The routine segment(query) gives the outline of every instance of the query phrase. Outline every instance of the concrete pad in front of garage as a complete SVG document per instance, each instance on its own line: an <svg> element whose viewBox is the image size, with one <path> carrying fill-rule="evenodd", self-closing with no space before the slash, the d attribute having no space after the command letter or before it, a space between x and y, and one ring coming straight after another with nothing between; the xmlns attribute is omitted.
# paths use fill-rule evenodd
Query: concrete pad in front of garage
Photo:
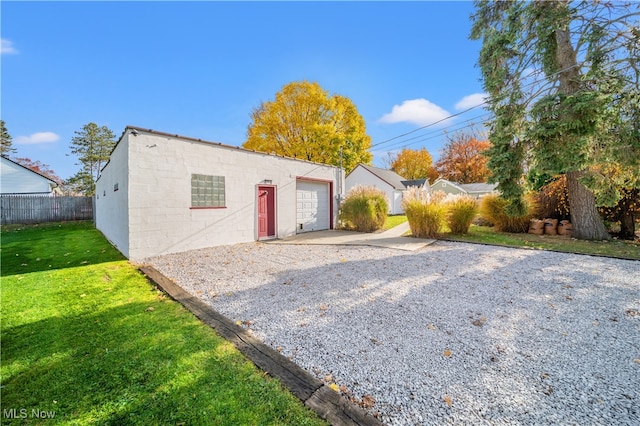
<svg viewBox="0 0 640 426"><path fill-rule="evenodd" d="M338 230L330 230L309 232L298 234L294 236L282 239L267 241L271 244L317 245L362 245L396 249L410 251L416 251L435 242L437 240L417 238L402 236L409 228L406 223L385 232L379 233L367 233Z"/></svg>

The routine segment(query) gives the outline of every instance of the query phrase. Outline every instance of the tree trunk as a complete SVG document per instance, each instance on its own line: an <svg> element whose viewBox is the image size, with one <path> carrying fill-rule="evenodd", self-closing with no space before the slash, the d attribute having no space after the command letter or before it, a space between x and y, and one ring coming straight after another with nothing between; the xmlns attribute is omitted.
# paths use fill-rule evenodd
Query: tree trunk
<svg viewBox="0 0 640 426"><path fill-rule="evenodd" d="M604 225L598 211L593 193L580 183L579 179L583 172L569 172L566 174L567 180L567 184L569 204L573 231L573 236L578 239L597 240L607 240L611 238Z"/></svg>
<svg viewBox="0 0 640 426"><path fill-rule="evenodd" d="M620 223L620 232L618 236L620 239L629 240L635 240L635 218L633 213L629 208L621 212Z"/></svg>
<svg viewBox="0 0 640 426"><path fill-rule="evenodd" d="M611 239L598 212L594 194L579 182L579 178L585 173L581 170L566 172L569 204L574 237L579 239L598 240ZM569 30L560 28L555 31L555 39L557 48L556 53L557 64L559 68L559 92L567 95L576 94L580 89L580 74L575 51L572 44ZM568 2L559 2L552 5L561 8L568 8ZM575 143L572 139L572 135L567 135L567 143Z"/></svg>
<svg viewBox="0 0 640 426"><path fill-rule="evenodd" d="M635 228L636 212L640 210L636 207L640 201L640 189L634 189L629 191L626 191L622 199L621 199L616 207L618 214L616 219L620 222L620 232L617 238L628 240L635 240Z"/></svg>

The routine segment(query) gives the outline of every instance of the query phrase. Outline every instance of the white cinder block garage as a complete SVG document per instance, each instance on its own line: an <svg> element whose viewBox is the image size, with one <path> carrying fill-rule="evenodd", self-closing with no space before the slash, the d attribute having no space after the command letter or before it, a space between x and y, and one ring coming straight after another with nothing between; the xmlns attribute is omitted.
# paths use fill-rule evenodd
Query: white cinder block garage
<svg viewBox="0 0 640 426"><path fill-rule="evenodd" d="M337 188L341 188L342 170L336 167L256 152L216 143L134 127L126 127L96 185L96 226L125 256L134 261L153 256L207 247L286 237L302 232L332 229L337 221Z"/></svg>

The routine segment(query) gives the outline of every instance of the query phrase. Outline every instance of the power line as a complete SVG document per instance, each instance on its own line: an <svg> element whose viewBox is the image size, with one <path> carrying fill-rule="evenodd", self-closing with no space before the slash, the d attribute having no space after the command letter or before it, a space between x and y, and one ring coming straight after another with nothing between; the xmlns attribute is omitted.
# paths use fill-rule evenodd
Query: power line
<svg viewBox="0 0 640 426"><path fill-rule="evenodd" d="M441 136L441 134L452 131L456 131L476 126L478 121L491 116L491 113L485 113L466 120L460 123L455 124L442 129L439 129L407 139L396 142L386 147L389 148L399 146L406 146L411 145L428 140L434 139Z"/></svg>
<svg viewBox="0 0 640 426"><path fill-rule="evenodd" d="M434 126L438 124L464 114L472 110L488 104L489 100L485 100L484 102L457 113L448 116L427 125L417 128L413 130L371 145L372 148L382 145L395 140L414 133ZM580 63L557 71L547 78L552 78L564 72L580 66ZM544 70L539 69L529 74L525 77L520 78L517 80L523 81L532 77L532 76L541 74ZM541 83L537 79L524 85L523 88ZM437 131L445 131L446 128ZM392 145L397 147L397 144Z"/></svg>
<svg viewBox="0 0 640 426"><path fill-rule="evenodd" d="M395 143L394 145L396 145L403 142L409 142L407 141L418 139L431 134L438 133L449 130L450 127L458 126L464 123L465 123L481 118L491 115L491 113L486 113L475 117L473 117L467 120L460 123L453 124L442 129L439 129L431 131L425 134L418 135Z"/></svg>
<svg viewBox="0 0 640 426"><path fill-rule="evenodd" d="M479 107L487 103L487 100L485 102L467 109L458 113L451 115L439 120L411 131L394 137L377 143L370 146L373 147L389 142L416 132L423 129L431 127L442 122L463 114L474 109Z"/></svg>
<svg viewBox="0 0 640 426"><path fill-rule="evenodd" d="M477 124L476 120L487 118L493 114L489 112L469 119L461 123L459 123L421 135L399 141L386 147L388 149L394 148L398 146L410 146L417 143L435 139L441 136L441 134L451 131L456 131L476 126ZM527 86L538 83L538 80L527 84ZM633 82L627 79L623 76L619 77L629 82ZM574 66L566 68L566 70L573 68ZM407 143L412 140L414 142ZM536 73L539 74L541 70ZM465 123L471 123L469 124L463 124ZM559 70L556 74L560 72ZM380 143L375 145L380 145Z"/></svg>
<svg viewBox="0 0 640 426"><path fill-rule="evenodd" d="M423 142L441 137L444 132L451 131L457 131L462 130L468 128L473 128L478 124L476 120L478 120L489 117L492 113L488 113L475 117L466 121L444 129L440 129L436 131L423 135L419 136L420 139L414 141L410 143L405 143L410 140L404 140L385 147L385 149L390 149L401 146L408 146L413 145L417 143ZM468 123L470 124L463 124Z"/></svg>

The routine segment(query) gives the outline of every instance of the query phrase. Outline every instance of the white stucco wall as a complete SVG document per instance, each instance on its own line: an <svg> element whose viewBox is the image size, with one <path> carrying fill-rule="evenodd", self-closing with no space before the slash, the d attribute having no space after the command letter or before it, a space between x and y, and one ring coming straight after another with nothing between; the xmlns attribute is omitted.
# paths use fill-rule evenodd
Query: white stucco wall
<svg viewBox="0 0 640 426"><path fill-rule="evenodd" d="M0 157L0 193L5 194L52 194L52 186L56 186L52 181L13 162L3 157Z"/></svg>
<svg viewBox="0 0 640 426"><path fill-rule="evenodd" d="M129 193L128 167L129 163L128 146L128 138L125 134L110 156L110 161L105 167L96 183L96 197L95 204L96 208L95 219L96 228L102 232L113 245L127 257L129 257L129 222L128 211L130 194ZM117 184L117 191L114 189Z"/></svg>
<svg viewBox="0 0 640 426"><path fill-rule="evenodd" d="M388 214L401 214L404 212L401 207L402 197L402 191L396 190L389 184L382 180L372 173L363 167L358 166L345 178L345 196L347 195L350 189L358 185L365 186L373 186L383 191L387 196L389 207Z"/></svg>
<svg viewBox="0 0 640 426"><path fill-rule="evenodd" d="M135 136L127 132L118 146L128 146L128 209L128 243L126 256L133 260L140 260L146 257L207 247L257 241L257 186L268 179L276 188L276 236L280 238L296 234L296 177L332 181L335 196L340 168L326 166L171 136L142 132ZM193 173L225 177L226 208L191 209L191 177ZM97 203L97 222L105 225L103 232L112 242L114 231L119 237L123 232L112 229L120 220L102 221L101 215L119 209L125 203L109 195L104 199L115 204L107 208L106 204ZM115 182L110 176L117 177L123 174L121 162L127 159L112 157L101 178L111 189ZM333 225L337 220L337 203L333 196ZM119 192L123 191L123 184L119 183ZM111 166L118 170L111 173Z"/></svg>

